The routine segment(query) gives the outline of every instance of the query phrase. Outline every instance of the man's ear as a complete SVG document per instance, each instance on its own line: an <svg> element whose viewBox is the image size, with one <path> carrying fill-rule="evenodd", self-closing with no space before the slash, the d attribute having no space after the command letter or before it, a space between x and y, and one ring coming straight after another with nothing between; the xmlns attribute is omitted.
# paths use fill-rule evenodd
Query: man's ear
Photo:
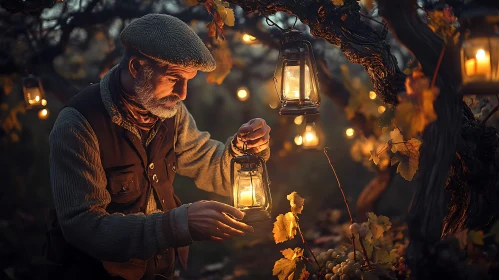
<svg viewBox="0 0 499 280"><path fill-rule="evenodd" d="M142 66L139 59L137 57L133 56L129 59L129 61L128 65L129 71L134 78L136 78Z"/></svg>

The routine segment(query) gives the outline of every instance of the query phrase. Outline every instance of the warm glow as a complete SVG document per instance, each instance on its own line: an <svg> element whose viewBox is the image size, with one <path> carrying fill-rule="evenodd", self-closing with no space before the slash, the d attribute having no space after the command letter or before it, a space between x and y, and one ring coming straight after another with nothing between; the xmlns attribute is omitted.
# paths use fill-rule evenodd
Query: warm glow
<svg viewBox="0 0 499 280"><path fill-rule="evenodd" d="M296 100L300 99L300 66L285 66L283 78L284 88L283 93L285 100ZM311 78L309 68L306 64L305 67L305 93L304 95L305 99L310 99L311 85Z"/></svg>
<svg viewBox="0 0 499 280"><path fill-rule="evenodd" d="M41 101L41 105L44 106L48 105L47 104L47 100L43 99Z"/></svg>
<svg viewBox="0 0 499 280"><path fill-rule="evenodd" d="M244 34L242 38L243 42L248 43L255 41L256 39L255 37L248 34Z"/></svg>
<svg viewBox="0 0 499 280"><path fill-rule="evenodd" d="M353 138L354 134L354 129L352 128L347 128L345 132L348 139L349 137L349 139Z"/></svg>
<svg viewBox="0 0 499 280"><path fill-rule="evenodd" d="M278 107L278 103L276 102L271 102L270 104L269 102L269 107L272 109L276 109Z"/></svg>
<svg viewBox="0 0 499 280"><path fill-rule="evenodd" d="M305 132L302 138L303 142L303 146L309 147L313 147L318 145L319 144L319 140L317 134L317 133L313 125L307 125L305 131Z"/></svg>
<svg viewBox="0 0 499 280"><path fill-rule="evenodd" d="M239 100L244 101L246 101L249 97L249 91L245 88L241 88L237 90L237 95L239 99Z"/></svg>
<svg viewBox="0 0 499 280"><path fill-rule="evenodd" d="M377 95L374 91L370 91L369 94L369 98L372 100L376 99Z"/></svg>
<svg viewBox="0 0 499 280"><path fill-rule="evenodd" d="M35 101L38 102L40 101L40 96L37 95L35 98Z"/></svg>
<svg viewBox="0 0 499 280"><path fill-rule="evenodd" d="M266 199L262 183L262 178L260 173L257 174L253 171L240 171L239 174L238 185L235 189L236 193L235 194L236 201L235 201L238 208L244 208L257 206L261 207L265 205Z"/></svg>
<svg viewBox="0 0 499 280"><path fill-rule="evenodd" d="M38 117L41 119L45 119L47 118L49 113L47 109L43 109L38 112Z"/></svg>
<svg viewBox="0 0 499 280"><path fill-rule="evenodd" d="M297 126L298 125L302 124L304 117L302 116L297 116L296 118L295 116L294 122Z"/></svg>
<svg viewBox="0 0 499 280"><path fill-rule="evenodd" d="M294 140L295 144L299 146L303 144L303 140L301 135L299 135L295 137Z"/></svg>
<svg viewBox="0 0 499 280"><path fill-rule="evenodd" d="M476 53L475 58L472 58L465 61L465 67L466 75L469 76L482 75L487 76L490 74L491 68L490 61L490 57L489 53L482 49L479 49Z"/></svg>
<svg viewBox="0 0 499 280"><path fill-rule="evenodd" d="M381 114L385 112L386 111L386 107L382 106L379 106L378 109L378 113Z"/></svg>
<svg viewBox="0 0 499 280"><path fill-rule="evenodd" d="M483 49L479 49L476 54L476 59L481 60L485 59L486 55L485 51Z"/></svg>

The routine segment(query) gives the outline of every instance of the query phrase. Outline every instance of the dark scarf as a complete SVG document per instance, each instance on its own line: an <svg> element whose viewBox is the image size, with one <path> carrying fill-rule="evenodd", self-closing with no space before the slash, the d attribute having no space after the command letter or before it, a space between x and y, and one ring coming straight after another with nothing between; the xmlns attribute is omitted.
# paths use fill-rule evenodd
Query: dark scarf
<svg viewBox="0 0 499 280"><path fill-rule="evenodd" d="M144 131L148 131L153 128L159 118L151 113L140 104L136 100L135 92L129 93L124 90L121 85L120 73L122 68L118 67L113 75L111 84L115 84L114 89L113 98L116 104L118 104L121 112L129 122L139 129Z"/></svg>

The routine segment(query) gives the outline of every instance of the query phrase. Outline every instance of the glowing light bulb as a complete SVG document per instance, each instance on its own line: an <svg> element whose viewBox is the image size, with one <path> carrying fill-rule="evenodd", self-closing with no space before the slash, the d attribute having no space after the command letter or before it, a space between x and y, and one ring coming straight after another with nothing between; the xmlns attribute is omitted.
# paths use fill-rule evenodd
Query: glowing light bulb
<svg viewBox="0 0 499 280"><path fill-rule="evenodd" d="M297 116L296 118L295 116L294 122L297 126L298 125L302 124L304 117L302 116Z"/></svg>
<svg viewBox="0 0 499 280"><path fill-rule="evenodd" d="M237 97L238 95L239 100L244 101L246 101L249 97L249 91L245 88L239 88L237 92Z"/></svg>
<svg viewBox="0 0 499 280"><path fill-rule="evenodd" d="M38 112L38 117L41 119L45 119L47 118L49 113L47 109L43 109Z"/></svg>
<svg viewBox="0 0 499 280"><path fill-rule="evenodd" d="M303 143L302 144L307 147L314 147L319 145L319 141L317 133L313 125L307 125L305 131L305 132L302 138Z"/></svg>
<svg viewBox="0 0 499 280"><path fill-rule="evenodd" d="M303 144L303 140L301 135L299 135L295 137L294 140L295 144L299 146Z"/></svg>
<svg viewBox="0 0 499 280"><path fill-rule="evenodd" d="M40 96L36 95L38 96L35 96L35 101L38 102L40 101Z"/></svg>
<svg viewBox="0 0 499 280"><path fill-rule="evenodd" d="M248 43L249 43L256 40L257 39L253 36L248 34L244 34L242 38L243 42Z"/></svg>
<svg viewBox="0 0 499 280"><path fill-rule="evenodd" d="M372 100L376 99L377 95L374 91L370 91L369 94L369 98Z"/></svg>
<svg viewBox="0 0 499 280"><path fill-rule="evenodd" d="M42 106L46 106L47 104L47 100L46 99L42 99L41 102L41 104Z"/></svg>
<svg viewBox="0 0 499 280"><path fill-rule="evenodd" d="M345 132L345 133L348 139L349 137L349 139L353 138L355 132L353 128L347 128Z"/></svg>
<svg viewBox="0 0 499 280"><path fill-rule="evenodd" d="M386 111L386 107L382 106L379 106L378 109L378 113L381 114L385 112Z"/></svg>

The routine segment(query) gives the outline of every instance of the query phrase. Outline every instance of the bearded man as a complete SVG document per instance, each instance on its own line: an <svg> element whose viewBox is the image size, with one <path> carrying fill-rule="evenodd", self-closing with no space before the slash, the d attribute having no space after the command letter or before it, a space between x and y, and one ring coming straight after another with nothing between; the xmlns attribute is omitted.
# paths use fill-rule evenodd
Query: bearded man
<svg viewBox="0 0 499 280"><path fill-rule="evenodd" d="M261 119L254 119L243 125L235 135L229 138L226 144L210 139L209 133L199 131L192 116L182 102L186 97L188 81L196 76L197 71L212 71L215 67L215 60L196 33L180 20L169 15L151 14L133 21L120 33L120 39L126 50L121 62L107 73L100 82L85 89L71 99L60 112L50 135L50 160L51 182L57 219L49 235L47 256L60 265L58 277L69 279L173 279L175 255L185 267L188 246L194 241L207 240L224 240L253 231L252 227L239 221L245 214L232 206L213 201L201 201L182 205L173 191L172 183L176 173L193 178L198 188L226 196L230 195L230 160L241 153L244 142L249 150L268 160L270 127Z"/></svg>

